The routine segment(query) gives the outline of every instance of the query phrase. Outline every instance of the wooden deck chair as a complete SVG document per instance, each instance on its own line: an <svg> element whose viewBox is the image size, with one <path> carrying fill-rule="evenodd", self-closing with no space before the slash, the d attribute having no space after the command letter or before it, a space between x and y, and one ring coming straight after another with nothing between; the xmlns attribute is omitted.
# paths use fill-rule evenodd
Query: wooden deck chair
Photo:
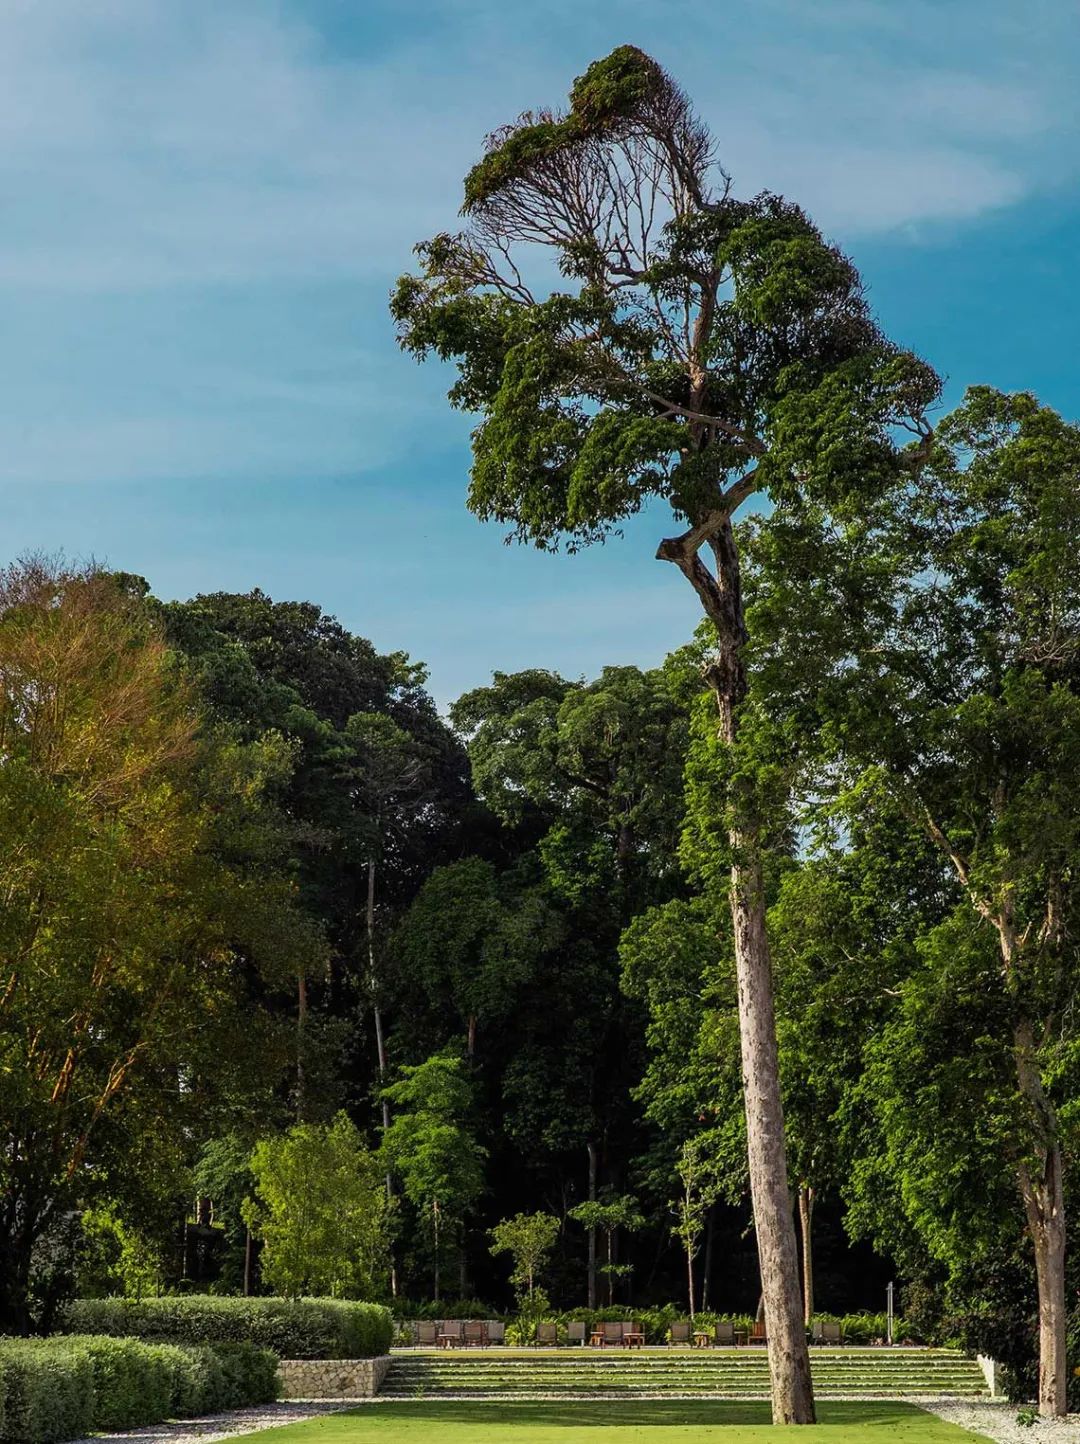
<svg viewBox="0 0 1080 1444"><path fill-rule="evenodd" d="M714 1342L718 1345L735 1345L737 1341L734 1322L729 1321L721 1321L716 1323L714 1333Z"/></svg>
<svg viewBox="0 0 1080 1444"><path fill-rule="evenodd" d="M417 1320L416 1325L416 1343L420 1346L431 1346L437 1344L440 1326L437 1321L427 1320Z"/></svg>
<svg viewBox="0 0 1080 1444"><path fill-rule="evenodd" d="M488 1341L487 1326L484 1320L466 1320L463 1326L463 1342L465 1346L484 1347Z"/></svg>
<svg viewBox="0 0 1080 1444"><path fill-rule="evenodd" d="M558 1344L558 1328L556 1322L538 1322L536 1341L538 1346L553 1346Z"/></svg>
<svg viewBox="0 0 1080 1444"><path fill-rule="evenodd" d="M688 1345L691 1341L691 1323L682 1321L674 1321L670 1327L670 1341L672 1345Z"/></svg>
<svg viewBox="0 0 1080 1444"><path fill-rule="evenodd" d="M602 1326L603 1332L603 1341L605 1345L610 1344L618 1345L622 1343L623 1331L623 1326L622 1322L616 1321L605 1321Z"/></svg>
<svg viewBox="0 0 1080 1444"><path fill-rule="evenodd" d="M571 1320L567 1326L567 1335L569 1343L584 1346L587 1338L587 1330L585 1321L581 1320Z"/></svg>

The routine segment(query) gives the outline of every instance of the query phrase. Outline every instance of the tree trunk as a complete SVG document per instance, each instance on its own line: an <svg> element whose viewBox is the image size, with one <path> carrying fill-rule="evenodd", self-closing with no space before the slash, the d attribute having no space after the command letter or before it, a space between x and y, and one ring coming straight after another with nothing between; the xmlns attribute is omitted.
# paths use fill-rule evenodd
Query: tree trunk
<svg viewBox="0 0 1080 1444"><path fill-rule="evenodd" d="M814 1188L803 1184L799 1190L798 1198L802 1252L804 1319L806 1325L810 1325L814 1312L814 1285L812 1239L812 1218L814 1203Z"/></svg>
<svg viewBox="0 0 1080 1444"><path fill-rule="evenodd" d="M707 1212L705 1240L702 1274L701 1299L701 1312L707 1312L709 1307L711 1274L712 1270L715 1211L715 1204L710 1204Z"/></svg>
<svg viewBox="0 0 1080 1444"><path fill-rule="evenodd" d="M367 866L367 890L365 914L369 984L371 996L376 1046L383 1132L385 1136L390 1126L390 1112L388 1102L383 1091L386 1085L387 1059L381 1011L378 994L375 947L375 889L376 865L374 859L370 859ZM396 1264L392 1243L389 1248L390 1256L390 1285L392 1298L397 1296L397 1283ZM392 1175L388 1169L385 1178L385 1191L387 1200L390 1205L394 1197Z"/></svg>
<svg viewBox="0 0 1080 1444"><path fill-rule="evenodd" d="M433 1301L438 1304L440 1298L440 1265L439 1242L439 1206L437 1198L432 1200L433 1217L434 1253L434 1278Z"/></svg>
<svg viewBox="0 0 1080 1444"><path fill-rule="evenodd" d="M590 1225L587 1232L588 1267L587 1288L588 1307L590 1311L595 1310L597 1305L597 1242L595 1225ZM587 1142L588 1159L588 1202L595 1202L597 1193L597 1150L594 1142Z"/></svg>
<svg viewBox="0 0 1080 1444"><path fill-rule="evenodd" d="M691 1324L695 1317L695 1283L693 1265L694 1254L692 1245L688 1240L686 1248L688 1295L689 1313Z"/></svg>
<svg viewBox="0 0 1080 1444"><path fill-rule="evenodd" d="M754 800L735 793L730 797L728 834L731 851L730 904L733 923L750 1184L765 1310L774 1424L815 1423L814 1401L800 1289L794 1221L788 1186L770 953L767 940L762 856ZM730 514L721 515L680 537L661 543L658 558L675 562L692 584L716 630L717 652L705 675L719 707L719 737L730 747L737 742L740 710L748 686L742 649L747 641L737 549ZM716 561L714 576L697 553L707 539Z"/></svg>
<svg viewBox="0 0 1080 1444"><path fill-rule="evenodd" d="M297 1023L297 1054L296 1077L297 1083L296 1110L298 1122L305 1122L305 1082L303 1058L304 1042L304 1031L308 1009L307 980L301 973L298 978Z"/></svg>
<svg viewBox="0 0 1080 1444"><path fill-rule="evenodd" d="M1039 1412L1046 1417L1063 1417L1067 1412L1067 1319L1065 1277L1066 1225L1063 1192L1063 1162L1056 1136L1056 1120L1051 1102L1045 1095L1037 1061L1033 1027L1028 1019L1021 1019L1014 1031L1016 1070L1019 1090L1042 1136L1037 1150L1041 1165L1037 1172L1025 1163L1018 1168L1018 1179L1035 1255L1039 1314Z"/></svg>
<svg viewBox="0 0 1080 1444"><path fill-rule="evenodd" d="M477 1028L477 1020L475 1015L470 1015L467 1021L467 1055L471 1060L475 1055L476 1040Z"/></svg>
<svg viewBox="0 0 1080 1444"><path fill-rule="evenodd" d="M245 1227L245 1245L243 1279L243 1293L245 1297L251 1296L252 1290L252 1264L253 1242L250 1228Z"/></svg>

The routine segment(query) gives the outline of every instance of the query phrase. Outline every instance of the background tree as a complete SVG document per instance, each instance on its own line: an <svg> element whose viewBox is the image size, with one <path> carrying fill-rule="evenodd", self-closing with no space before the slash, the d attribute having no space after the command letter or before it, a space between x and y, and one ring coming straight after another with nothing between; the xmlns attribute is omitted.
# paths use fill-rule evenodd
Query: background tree
<svg viewBox="0 0 1080 1444"><path fill-rule="evenodd" d="M258 1142L250 1158L256 1196L243 1204L243 1217L262 1244L260 1264L263 1278L276 1291L293 1298L305 1294L371 1299L384 1293L388 1262L389 1208L378 1158L366 1148L354 1124L342 1111L328 1125L296 1124L283 1135Z"/></svg>
<svg viewBox="0 0 1080 1444"><path fill-rule="evenodd" d="M502 1220L490 1232L492 1255L510 1253L513 1261L510 1279L519 1295L531 1300L535 1292L537 1276L543 1269L554 1246L560 1230L559 1220L553 1215L538 1212L531 1214L520 1213L511 1218Z"/></svg>
<svg viewBox="0 0 1080 1444"><path fill-rule="evenodd" d="M17 1332L29 1327L30 1270L36 1244L65 1214L104 1199L121 1203L147 1186L164 1192L163 1172L176 1180L201 1138L239 1111L257 1112L280 1057L258 990L319 958L318 929L299 914L282 863L277 816L264 799L270 782L289 770L288 753L274 738L242 743L204 723L191 688L140 598L107 575L31 562L9 568L0 578L0 889L0 1115L0 1327Z"/></svg>
<svg viewBox="0 0 1080 1444"><path fill-rule="evenodd" d="M629 1276L631 1265L617 1261L617 1241L620 1231L631 1233L643 1227L645 1220L634 1198L629 1195L617 1195L609 1192L597 1200L585 1201L571 1210L570 1216L587 1228L601 1230L605 1241L605 1258L599 1269L607 1281L609 1306L613 1304L616 1278Z"/></svg>
<svg viewBox="0 0 1080 1444"><path fill-rule="evenodd" d="M1080 798L1074 791L1078 740L1075 665L1080 612L1076 544L1080 522L1076 486L1080 433L1027 395L1008 396L980 387L938 427L933 446L921 455L920 484L895 487L839 528L807 509L781 511L759 523L760 637L770 638L763 665L790 715L813 696L829 751L819 783L850 829L852 821L887 815L936 851L941 877L951 879L955 897L942 918L930 908L901 1000L926 1023L928 1046L951 1009L936 973L980 1006L980 1054L962 1075L925 1054L928 1113L937 1115L940 1150L962 1142L944 1118L963 1096L983 1099L985 1152L1019 1190L1036 1264L1040 1322L1040 1408L1058 1414L1066 1407L1064 1175L1073 1141L1067 1100L1074 1052L1067 1006L1075 985L1069 923ZM795 548L819 581L798 589L780 558ZM944 1177L944 1153L904 1149L911 1166ZM794 660L810 646L815 658L813 677ZM911 1042L910 1023L897 1018L895 1037ZM961 1146L951 1176L964 1177Z"/></svg>
<svg viewBox="0 0 1080 1444"><path fill-rule="evenodd" d="M465 1224L484 1186L483 1163L485 1152L469 1129L474 1105L472 1086L460 1054L447 1050L415 1066L404 1065L401 1079L386 1090L397 1112L383 1138L383 1152L394 1174L400 1178L405 1196L417 1210L422 1227L429 1231L432 1244L434 1299L439 1300L443 1241L447 1232L457 1240L462 1281L465 1273Z"/></svg>
<svg viewBox="0 0 1080 1444"><path fill-rule="evenodd" d="M677 1171L682 1188L676 1204L676 1221L672 1229L685 1251L686 1259L688 1304L690 1319L694 1319L696 1311L696 1298L694 1262L698 1252L708 1210L721 1190L708 1149L708 1139L699 1134L686 1142L681 1149L677 1165Z"/></svg>
<svg viewBox="0 0 1080 1444"><path fill-rule="evenodd" d="M656 554L686 575L715 631L715 654L707 669L725 748L738 750L741 709L746 690L746 634L733 515L751 494L803 494L842 503L844 496L873 490L895 465L894 427L927 435L922 413L938 392L932 372L888 343L869 318L856 272L794 206L768 195L738 201L714 160L713 143L682 92L651 58L625 45L592 66L572 87L569 111L531 113L496 133L464 184L468 230L420 245L421 275L402 278L392 304L403 344L419 356L433 352L458 364L452 402L479 413L469 501L478 515L510 522L517 536L542 547L593 542L658 495L687 529L662 541ZM734 767L725 840L742 1013L750 1169L768 1324L775 1420L808 1423L813 1406L787 1186L753 756ZM547 270L535 255L547 250L566 284L545 294Z"/></svg>

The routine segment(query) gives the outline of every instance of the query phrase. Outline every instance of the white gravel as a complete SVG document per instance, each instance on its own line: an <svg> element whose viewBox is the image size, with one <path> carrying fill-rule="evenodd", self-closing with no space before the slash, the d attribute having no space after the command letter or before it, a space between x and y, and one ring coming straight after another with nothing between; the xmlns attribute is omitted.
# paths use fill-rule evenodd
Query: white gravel
<svg viewBox="0 0 1080 1444"><path fill-rule="evenodd" d="M988 1437L1000 1444L1080 1444L1080 1414L1071 1414L1065 1419L1052 1421L1040 1419L1032 1425L1021 1425L1016 1422L1020 1406L1015 1403L950 1399L933 1401L921 1400L921 1405L944 1420Z"/></svg>
<svg viewBox="0 0 1080 1444"><path fill-rule="evenodd" d="M114 1433L100 1434L73 1444L102 1444L106 1441L132 1441L136 1444L209 1444L213 1441L284 1425L306 1421L315 1417L353 1407L357 1401L298 1401L288 1400L189 1419L165 1422Z"/></svg>

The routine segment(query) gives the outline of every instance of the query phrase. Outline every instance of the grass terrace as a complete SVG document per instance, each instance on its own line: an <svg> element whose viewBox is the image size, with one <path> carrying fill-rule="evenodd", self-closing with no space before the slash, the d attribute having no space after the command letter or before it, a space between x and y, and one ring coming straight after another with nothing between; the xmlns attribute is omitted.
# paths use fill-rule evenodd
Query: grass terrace
<svg viewBox="0 0 1080 1444"><path fill-rule="evenodd" d="M791 1437L791 1430L771 1425L767 1402L715 1401L618 1401L456 1402L421 1400L379 1403L266 1432L268 1444L422 1444L498 1444L511 1437L516 1444L670 1444L712 1441L716 1444L770 1444ZM814 1444L969 1444L984 1437L948 1424L915 1405L895 1402L832 1402L819 1405L819 1422L808 1434Z"/></svg>

